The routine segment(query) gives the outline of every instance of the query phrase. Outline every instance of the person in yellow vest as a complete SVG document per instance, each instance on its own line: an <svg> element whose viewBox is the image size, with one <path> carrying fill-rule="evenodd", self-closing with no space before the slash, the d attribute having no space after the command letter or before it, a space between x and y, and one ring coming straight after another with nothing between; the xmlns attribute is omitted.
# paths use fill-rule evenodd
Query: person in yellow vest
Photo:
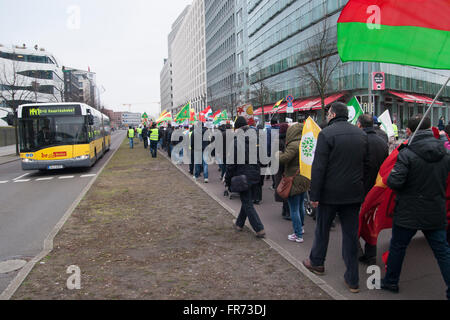
<svg viewBox="0 0 450 320"><path fill-rule="evenodd" d="M139 140L142 141L143 140L142 133L142 129L143 128L139 127L137 128L137 132L139 136Z"/></svg>
<svg viewBox="0 0 450 320"><path fill-rule="evenodd" d="M394 121L393 125L394 135L396 140L399 140L398 127L396 124L396 121Z"/></svg>
<svg viewBox="0 0 450 320"><path fill-rule="evenodd" d="M157 127L156 129L156 125L157 124L153 123L151 129L149 130L150 144L150 151L152 155L153 159L157 157L157 147L159 139L159 131Z"/></svg>
<svg viewBox="0 0 450 320"><path fill-rule="evenodd" d="M133 149L134 147L134 142L135 132L133 128L131 127L133 126L129 126L129 127L128 131L127 136L129 139L130 149Z"/></svg>

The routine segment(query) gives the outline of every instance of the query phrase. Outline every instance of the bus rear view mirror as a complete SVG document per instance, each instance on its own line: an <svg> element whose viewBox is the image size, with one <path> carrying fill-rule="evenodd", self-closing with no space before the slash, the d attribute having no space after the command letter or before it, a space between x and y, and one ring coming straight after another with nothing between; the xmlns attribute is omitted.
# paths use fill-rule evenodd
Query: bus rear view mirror
<svg viewBox="0 0 450 320"><path fill-rule="evenodd" d="M88 115L88 124L90 125L94 125L94 116L92 115Z"/></svg>

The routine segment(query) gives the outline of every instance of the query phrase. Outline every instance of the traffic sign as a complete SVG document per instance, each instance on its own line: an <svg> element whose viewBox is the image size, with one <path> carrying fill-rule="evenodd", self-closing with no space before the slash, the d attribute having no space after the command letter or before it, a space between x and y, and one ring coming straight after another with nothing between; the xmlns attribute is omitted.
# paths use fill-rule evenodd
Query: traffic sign
<svg viewBox="0 0 450 320"><path fill-rule="evenodd" d="M289 113L293 113L294 111L293 104L291 100L289 103L288 101L286 112Z"/></svg>
<svg viewBox="0 0 450 320"><path fill-rule="evenodd" d="M292 103L294 99L295 98L291 95L289 95L286 97L286 100L288 103Z"/></svg>

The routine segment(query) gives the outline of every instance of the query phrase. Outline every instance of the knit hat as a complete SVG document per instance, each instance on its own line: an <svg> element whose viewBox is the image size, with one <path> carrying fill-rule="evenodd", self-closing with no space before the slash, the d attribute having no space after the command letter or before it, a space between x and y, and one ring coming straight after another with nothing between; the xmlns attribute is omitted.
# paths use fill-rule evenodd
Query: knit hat
<svg viewBox="0 0 450 320"><path fill-rule="evenodd" d="M239 116L236 120L236 122L234 124L235 129L238 129L247 125L247 121L243 116Z"/></svg>

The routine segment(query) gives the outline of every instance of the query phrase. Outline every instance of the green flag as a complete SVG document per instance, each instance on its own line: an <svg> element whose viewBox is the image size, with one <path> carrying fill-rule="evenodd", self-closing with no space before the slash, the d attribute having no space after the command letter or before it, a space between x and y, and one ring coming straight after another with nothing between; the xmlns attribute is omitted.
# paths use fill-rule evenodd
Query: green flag
<svg viewBox="0 0 450 320"><path fill-rule="evenodd" d="M348 121L352 123L354 125L356 124L359 117L359 116L363 115L363 111L356 97L353 97L351 101L348 103L349 119Z"/></svg>
<svg viewBox="0 0 450 320"><path fill-rule="evenodd" d="M220 114L215 117L213 123L216 125L220 123L221 121L228 120L228 118L227 111L225 110L220 113Z"/></svg>
<svg viewBox="0 0 450 320"><path fill-rule="evenodd" d="M178 123L180 123L186 120L189 120L190 118L190 103L187 103L180 111L175 117L174 121Z"/></svg>

